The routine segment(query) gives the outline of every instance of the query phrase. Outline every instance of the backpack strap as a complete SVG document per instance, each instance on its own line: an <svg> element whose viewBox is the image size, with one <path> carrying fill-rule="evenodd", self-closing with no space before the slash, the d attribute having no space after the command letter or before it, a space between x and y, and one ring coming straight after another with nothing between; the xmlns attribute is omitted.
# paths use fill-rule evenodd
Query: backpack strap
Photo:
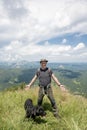
<svg viewBox="0 0 87 130"><path fill-rule="evenodd" d="M37 73L38 77L40 74L40 68L38 68Z"/></svg>
<svg viewBox="0 0 87 130"><path fill-rule="evenodd" d="M48 68L49 75L51 76L52 74L52 72L50 68Z"/></svg>
<svg viewBox="0 0 87 130"><path fill-rule="evenodd" d="M51 69L49 67L48 70L49 74L51 71Z"/></svg>
<svg viewBox="0 0 87 130"><path fill-rule="evenodd" d="M48 67L48 70L47 70L50 76L52 75L51 69ZM38 77L39 76L41 71L40 68L38 68L37 73Z"/></svg>

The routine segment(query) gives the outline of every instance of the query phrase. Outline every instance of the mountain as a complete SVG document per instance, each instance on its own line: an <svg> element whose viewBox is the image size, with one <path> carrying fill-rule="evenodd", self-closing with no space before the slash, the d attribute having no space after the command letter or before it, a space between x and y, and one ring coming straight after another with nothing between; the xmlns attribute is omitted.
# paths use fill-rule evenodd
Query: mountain
<svg viewBox="0 0 87 130"><path fill-rule="evenodd" d="M39 66L39 62L38 61L34 62L30 62L23 60L24 61L11 62L0 62L0 68L37 68L35 67Z"/></svg>
<svg viewBox="0 0 87 130"><path fill-rule="evenodd" d="M40 67L40 65L39 61L34 61L30 62L25 60L21 61L11 62L0 62L0 68L26 68L24 69L32 68L36 68ZM48 62L48 64L47 64L49 67L54 69L55 68L61 68L61 67L66 69L67 67L67 69L82 70L87 70L87 63L60 63L52 62Z"/></svg>
<svg viewBox="0 0 87 130"><path fill-rule="evenodd" d="M80 94L86 96L87 98L87 64L85 63L48 63L48 66L52 69L54 73L62 84L63 84L71 91L76 94ZM35 74L37 69L41 66L40 65L38 61L34 62L20 61L22 62L16 62L18 63L14 62L10 63L9 62L5 63L6 62L0 63L0 90L4 90L6 88L13 87L11 86L15 87L19 85L20 84L24 83L28 84L31 80ZM37 84L38 84L38 82L34 83ZM54 81L52 84L54 85Z"/></svg>

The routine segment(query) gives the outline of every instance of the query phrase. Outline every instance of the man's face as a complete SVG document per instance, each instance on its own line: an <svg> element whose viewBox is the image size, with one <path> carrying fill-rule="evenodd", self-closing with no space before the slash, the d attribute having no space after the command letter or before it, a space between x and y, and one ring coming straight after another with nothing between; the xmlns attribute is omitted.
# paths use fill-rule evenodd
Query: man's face
<svg viewBox="0 0 87 130"><path fill-rule="evenodd" d="M47 62L43 61L42 63L41 61L41 66L42 68L46 68Z"/></svg>

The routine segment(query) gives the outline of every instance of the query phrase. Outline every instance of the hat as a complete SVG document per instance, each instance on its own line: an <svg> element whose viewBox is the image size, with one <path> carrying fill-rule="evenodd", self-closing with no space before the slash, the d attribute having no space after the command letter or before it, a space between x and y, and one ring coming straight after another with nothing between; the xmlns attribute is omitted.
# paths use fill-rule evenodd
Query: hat
<svg viewBox="0 0 87 130"><path fill-rule="evenodd" d="M49 61L45 59L41 59L40 62L40 63L43 62L47 62Z"/></svg>

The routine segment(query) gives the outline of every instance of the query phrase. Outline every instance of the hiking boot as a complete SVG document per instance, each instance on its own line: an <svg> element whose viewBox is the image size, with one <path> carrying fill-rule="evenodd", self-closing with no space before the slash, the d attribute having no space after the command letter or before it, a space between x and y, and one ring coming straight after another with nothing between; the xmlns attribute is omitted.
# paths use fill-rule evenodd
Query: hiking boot
<svg viewBox="0 0 87 130"><path fill-rule="evenodd" d="M57 106L55 106L57 105L53 106L53 113L54 117L59 118L61 117L59 116Z"/></svg>
<svg viewBox="0 0 87 130"><path fill-rule="evenodd" d="M55 112L53 113L54 117L59 118L58 113L59 112Z"/></svg>

